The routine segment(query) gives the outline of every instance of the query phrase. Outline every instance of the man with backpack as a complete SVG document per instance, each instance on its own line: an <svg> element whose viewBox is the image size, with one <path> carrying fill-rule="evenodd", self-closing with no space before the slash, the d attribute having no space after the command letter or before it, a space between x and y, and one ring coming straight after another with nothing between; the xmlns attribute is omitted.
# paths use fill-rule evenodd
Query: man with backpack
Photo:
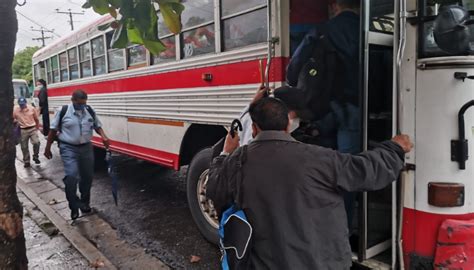
<svg viewBox="0 0 474 270"><path fill-rule="evenodd" d="M102 124L92 108L87 105L87 93L82 90L75 90L72 95L71 104L65 105L58 109L51 123L44 155L47 159L52 159L51 146L53 141L57 139L60 150L60 154L64 165L65 175L64 179L66 196L71 210L71 220L79 218L79 208L83 214L91 212L90 203L90 191L93 177L94 161L93 147L91 141L94 129L101 136L105 148L109 147L109 140L102 128ZM77 197L77 186L79 186L80 198Z"/></svg>
<svg viewBox="0 0 474 270"><path fill-rule="evenodd" d="M224 144L224 151L211 164L207 186L207 196L212 200L220 219L232 204L243 211L252 228L250 241L245 243L244 250L249 254L241 254L245 262L231 261L242 268L230 269L335 269L348 270L351 265L351 250L347 236L348 230L342 194L346 191L367 191L381 189L397 179L404 163L404 155L414 147L406 135L395 136L392 140L381 143L378 148L355 155L342 153L330 149L298 142L290 136L288 110L284 103L274 98L263 98L251 105L249 111L253 122L252 126L254 139L248 146L239 147L239 136L228 135ZM228 228L236 234L228 235L225 226L223 242L240 237L234 223ZM225 258L234 257L236 250L231 247L226 250Z"/></svg>

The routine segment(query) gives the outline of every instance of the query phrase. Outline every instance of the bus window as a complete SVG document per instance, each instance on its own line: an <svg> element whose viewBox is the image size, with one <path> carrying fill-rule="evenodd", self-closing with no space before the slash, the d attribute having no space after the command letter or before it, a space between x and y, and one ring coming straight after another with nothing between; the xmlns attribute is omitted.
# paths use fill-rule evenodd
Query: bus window
<svg viewBox="0 0 474 270"><path fill-rule="evenodd" d="M92 53L93 63L94 75L99 75L104 74L106 73L105 54L104 40L103 36L99 36L101 37L96 38L91 41L92 47Z"/></svg>
<svg viewBox="0 0 474 270"><path fill-rule="evenodd" d="M181 1L185 8L182 15L182 21L184 26L183 35L183 58L188 58L194 56L215 52L215 42L214 19L214 1L210 0L196 0L192 1Z"/></svg>
<svg viewBox="0 0 474 270"><path fill-rule="evenodd" d="M128 66L130 67L134 67L146 65L146 59L147 61L146 54L146 50L144 46L142 45L134 45L128 48L127 47L128 62Z"/></svg>
<svg viewBox="0 0 474 270"><path fill-rule="evenodd" d="M68 50L69 70L69 76L70 80L71 80L79 78L78 64L77 49L75 48L73 48Z"/></svg>
<svg viewBox="0 0 474 270"><path fill-rule="evenodd" d="M176 50L175 37L174 35L169 37L163 38L161 38L162 43L166 46L167 49L159 54L158 56L154 55L153 54L152 60L152 64L156 64L176 59Z"/></svg>
<svg viewBox="0 0 474 270"><path fill-rule="evenodd" d="M109 32L106 34L106 38L107 42L106 42L108 50L107 52L108 60L108 66L109 72L119 71L124 69L125 62L124 49L115 49L110 47L110 44L113 36L113 32Z"/></svg>
<svg viewBox="0 0 474 270"><path fill-rule="evenodd" d="M90 53L90 47L89 43L84 43L86 44L79 45L79 54L80 66L81 76L82 78L91 76L92 74L91 70Z"/></svg>
<svg viewBox="0 0 474 270"><path fill-rule="evenodd" d="M47 59L46 62L46 67L47 79L48 83L52 83L52 78L51 67L51 63L50 59Z"/></svg>
<svg viewBox="0 0 474 270"><path fill-rule="evenodd" d="M266 19L267 17L265 5L266 1L260 0L237 1L231 0L222 0L222 7L223 15L222 19L223 31L223 42L224 50L228 50L253 44L258 43L265 42L267 38L267 24Z"/></svg>
<svg viewBox="0 0 474 270"><path fill-rule="evenodd" d="M42 61L35 65L34 66L34 76L35 82L40 79L46 79L46 74L45 65L44 61Z"/></svg>
<svg viewBox="0 0 474 270"><path fill-rule="evenodd" d="M30 98L31 96L27 83L23 80L14 79L13 82L14 96L15 100L19 98L19 97Z"/></svg>
<svg viewBox="0 0 474 270"><path fill-rule="evenodd" d="M51 57L51 61L52 75L53 82L59 82L60 80L59 68L58 57L56 54L55 56Z"/></svg>
<svg viewBox="0 0 474 270"><path fill-rule="evenodd" d="M60 73L61 81L68 81L69 79L68 69L67 58L67 53L65 52L59 55Z"/></svg>

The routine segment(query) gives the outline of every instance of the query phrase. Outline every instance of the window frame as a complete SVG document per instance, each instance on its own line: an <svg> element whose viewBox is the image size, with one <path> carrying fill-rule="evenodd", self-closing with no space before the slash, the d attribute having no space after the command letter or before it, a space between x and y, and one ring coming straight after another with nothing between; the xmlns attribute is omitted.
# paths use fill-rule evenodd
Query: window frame
<svg viewBox="0 0 474 270"><path fill-rule="evenodd" d="M91 48L92 76L98 76L103 75L108 73L107 57L106 56L108 51L107 50L106 38L104 34L102 34L90 39ZM95 55L94 50L92 44L94 40L98 40L96 39L102 39L103 50L103 54L96 56ZM100 58L104 58L104 73L100 74L96 74L96 70L95 69L96 67L94 59L95 60Z"/></svg>
<svg viewBox="0 0 474 270"><path fill-rule="evenodd" d="M92 50L91 41L89 38L89 40L80 44L79 43L77 47L78 49L78 59L79 67L78 65L80 78L85 78L92 77L94 76L93 72L92 55ZM83 45L88 45L89 47L89 59L81 61L81 46L85 46ZM82 71L82 64L87 62L88 61L89 61L90 69L90 73L89 75L84 77L84 75Z"/></svg>
<svg viewBox="0 0 474 270"><path fill-rule="evenodd" d="M125 56L126 66L125 70L138 68L142 67L147 66L150 61L148 60L149 58L149 52L145 47L144 45L138 44L131 44L125 48L126 53ZM131 64L130 63L130 49L135 47L139 47L142 46L145 50L145 60L137 63Z"/></svg>
<svg viewBox="0 0 474 270"><path fill-rule="evenodd" d="M61 82L60 70L59 59L59 54L55 54L51 56L50 57L51 71L51 75L52 83L56 83ZM56 60L57 66L56 70L53 66L53 61L54 57ZM54 72L57 71L58 73L58 80L55 79Z"/></svg>
<svg viewBox="0 0 474 270"><path fill-rule="evenodd" d="M68 50L67 50L60 52L58 55L58 62L59 70L60 80L61 82L65 81L69 81L70 80L69 69L69 63L68 54ZM61 64L61 55L62 55L65 54L66 56L66 68L64 69ZM62 71L63 71L66 70L67 72L67 80L64 80L62 75Z"/></svg>

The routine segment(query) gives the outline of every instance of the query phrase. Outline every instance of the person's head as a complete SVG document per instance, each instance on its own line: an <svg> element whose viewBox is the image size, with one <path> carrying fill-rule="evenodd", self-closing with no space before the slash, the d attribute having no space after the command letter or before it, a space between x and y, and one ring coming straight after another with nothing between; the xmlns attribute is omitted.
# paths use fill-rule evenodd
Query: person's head
<svg viewBox="0 0 474 270"><path fill-rule="evenodd" d="M19 99L18 97L18 105L19 105L21 109L23 109L27 107L27 101L24 97L20 97Z"/></svg>
<svg viewBox="0 0 474 270"><path fill-rule="evenodd" d="M37 86L41 86L46 88L47 86L47 84L45 80L43 79L38 79L36 83Z"/></svg>
<svg viewBox="0 0 474 270"><path fill-rule="evenodd" d="M288 114L289 112L287 106L280 100L275 98L269 97L265 97L251 104L249 108L249 113L252 120L252 134L254 138L257 135L262 131L284 131L288 132L289 126L289 118Z"/></svg>
<svg viewBox="0 0 474 270"><path fill-rule="evenodd" d="M329 5L329 9L330 17L338 16L341 12L346 11L352 11L358 13L359 13L360 7L360 0L330 0Z"/></svg>
<svg viewBox="0 0 474 270"><path fill-rule="evenodd" d="M84 110L85 106L87 103L87 94L84 90L80 89L76 90L72 93L72 97L71 100L73 104L75 110Z"/></svg>

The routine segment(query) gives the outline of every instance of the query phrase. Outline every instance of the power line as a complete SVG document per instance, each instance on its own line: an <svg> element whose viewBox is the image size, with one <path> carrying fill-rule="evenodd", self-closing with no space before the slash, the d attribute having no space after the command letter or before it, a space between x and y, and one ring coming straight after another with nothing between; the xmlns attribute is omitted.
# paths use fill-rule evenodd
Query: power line
<svg viewBox="0 0 474 270"><path fill-rule="evenodd" d="M26 19L40 27L45 30L47 30L47 31L52 33L58 37L62 37L61 36L53 31L52 31L45 27L33 20L28 17L17 10L16 12Z"/></svg>
<svg viewBox="0 0 474 270"><path fill-rule="evenodd" d="M69 8L67 12L60 11L59 9L56 9L57 13L60 14L65 14L69 15L70 20L69 21L71 27L71 31L74 31L74 26L73 15L84 15L85 13L84 11L80 12L72 12Z"/></svg>
<svg viewBox="0 0 474 270"><path fill-rule="evenodd" d="M46 46L45 45L45 39L49 39L52 38L51 36L47 37L46 38L44 34L45 32L48 33L52 33L54 32L50 30L46 30L42 28L40 29L33 29L33 27L32 26L31 31L41 32L41 37L31 39L34 40L41 40L42 44L42 47Z"/></svg>

